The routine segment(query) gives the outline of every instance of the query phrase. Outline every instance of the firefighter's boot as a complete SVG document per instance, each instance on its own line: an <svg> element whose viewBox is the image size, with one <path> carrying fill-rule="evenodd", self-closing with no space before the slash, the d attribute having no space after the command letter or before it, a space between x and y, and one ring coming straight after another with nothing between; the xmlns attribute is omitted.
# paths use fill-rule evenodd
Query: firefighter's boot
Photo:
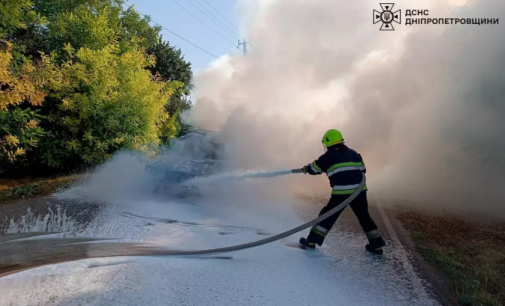
<svg viewBox="0 0 505 306"><path fill-rule="evenodd" d="M386 245L386 244L380 233L376 230L366 233L369 243L365 247L367 251L373 254L379 255L383 255L383 249Z"/></svg>
<svg viewBox="0 0 505 306"><path fill-rule="evenodd" d="M309 242L306 238L302 237L299 241L301 248L311 250L315 249L316 245L314 242Z"/></svg>

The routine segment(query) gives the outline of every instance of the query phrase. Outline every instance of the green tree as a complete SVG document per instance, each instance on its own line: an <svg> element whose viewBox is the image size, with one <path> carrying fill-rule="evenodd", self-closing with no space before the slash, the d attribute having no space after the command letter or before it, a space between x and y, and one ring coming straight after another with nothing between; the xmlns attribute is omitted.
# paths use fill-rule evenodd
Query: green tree
<svg viewBox="0 0 505 306"><path fill-rule="evenodd" d="M148 53L154 55L156 58L156 64L150 68L152 75L159 74L162 79L168 81L178 81L188 85L191 84L192 74L191 67L191 63L184 60L181 50L170 45L170 43L162 40L162 36L160 36L160 40L156 42L146 50Z"/></svg>
<svg viewBox="0 0 505 306"><path fill-rule="evenodd" d="M33 9L37 12L46 17L50 19L56 17L58 14L72 12L77 8L84 6L88 8L91 11L102 8L106 7L119 8L121 9L125 2L124 0L32 0L33 4Z"/></svg>
<svg viewBox="0 0 505 306"><path fill-rule="evenodd" d="M60 68L55 65L52 57L42 55L42 59L35 65L27 60L18 68L11 64L13 57L11 43L6 43L4 47L0 52L0 164L9 163L11 164L16 161L25 162L26 152L34 149L44 134L38 125L42 118L37 111L32 111L29 107L36 107L42 104L49 91L54 90L60 90L69 84L64 79Z"/></svg>
<svg viewBox="0 0 505 306"><path fill-rule="evenodd" d="M181 51L162 41L159 26L150 26L150 18L140 14L132 7L125 9L123 0L0 0L0 40L7 41L6 47L0 49L0 169L34 169L42 165L52 168L72 168L81 164L92 165L103 161L117 150L132 149L154 154L160 141L164 143L182 132L178 114L192 106L187 96L191 85L191 64L185 61Z"/></svg>
<svg viewBox="0 0 505 306"><path fill-rule="evenodd" d="M192 78L191 63L186 61L183 56L181 50L173 47L167 42L162 41L161 36L159 41L148 49L148 52L156 57L156 64L150 68L151 72L155 75L159 75L164 81L178 81L185 84L184 88L176 94L172 95L170 101L167 101L166 110L173 118L172 123L175 129L176 135L183 135L187 128L180 119L179 114L191 108L191 101L187 95L192 87ZM164 139L163 143L168 144L170 139Z"/></svg>
<svg viewBox="0 0 505 306"><path fill-rule="evenodd" d="M65 161L79 159L83 162L93 164L104 161L115 151L121 149L140 150L149 153L154 153L152 145L158 144L160 136L172 137L175 132L165 130L173 135L161 135L161 131L170 117L164 110L166 102L183 84L178 82L164 82L152 76L149 70L144 67L154 65L154 57L146 55L143 49L139 48L120 53L118 44L112 44L98 51L83 47L75 53L74 63L69 70L69 76L72 80L73 91L60 96L62 103L58 110L49 115L53 118L58 118L49 129L60 134L57 138L51 139L43 148L44 163L53 166L63 166Z"/></svg>
<svg viewBox="0 0 505 306"><path fill-rule="evenodd" d="M161 27L157 25L152 27L150 24L150 17L141 15L135 10L135 6L130 6L127 10L123 11L120 18L120 22L122 26L119 36L119 40L123 43L123 48L127 48L129 46L140 46L147 49L161 41L160 31L161 33ZM178 81L185 82L181 79L169 79Z"/></svg>
<svg viewBox="0 0 505 306"><path fill-rule="evenodd" d="M0 39L4 38L11 34L19 28L26 28L27 13L32 16L36 13L30 10L32 3L30 0L0 0Z"/></svg>
<svg viewBox="0 0 505 306"><path fill-rule="evenodd" d="M0 111L0 134L4 136L0 138L0 165L4 165L4 168L8 164L12 166L15 160L18 164L27 164L26 152L32 150L37 147L39 141L45 134L43 130L38 126L42 117L29 108L22 109L17 107L10 111Z"/></svg>

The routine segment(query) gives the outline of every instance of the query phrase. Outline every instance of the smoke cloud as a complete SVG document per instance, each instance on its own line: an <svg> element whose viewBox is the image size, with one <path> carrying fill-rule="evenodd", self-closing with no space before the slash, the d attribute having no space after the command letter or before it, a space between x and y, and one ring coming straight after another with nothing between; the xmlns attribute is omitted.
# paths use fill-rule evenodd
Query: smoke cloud
<svg viewBox="0 0 505 306"><path fill-rule="evenodd" d="M227 141L233 167L249 168L292 168L304 166L323 153L320 140L326 129L335 128L341 130L348 145L361 153L367 165L367 178L370 191L381 195L385 203L415 204L427 208L448 208L455 211L472 210L505 215L503 200L505 193L505 138L505 44L504 25L415 25L395 24L395 32L380 32L378 24L372 24L372 9L380 9L378 1L290 0L271 1L242 1L239 11L252 13L244 17L248 25L247 35L253 46L247 56L227 56L220 59L210 68L195 76L195 107L186 115L188 121L205 128L221 131ZM409 1L395 1L395 9L414 9L430 9L430 18L502 18L505 23L505 2L488 0L472 1ZM329 192L327 178L301 177L284 186L283 192Z"/></svg>

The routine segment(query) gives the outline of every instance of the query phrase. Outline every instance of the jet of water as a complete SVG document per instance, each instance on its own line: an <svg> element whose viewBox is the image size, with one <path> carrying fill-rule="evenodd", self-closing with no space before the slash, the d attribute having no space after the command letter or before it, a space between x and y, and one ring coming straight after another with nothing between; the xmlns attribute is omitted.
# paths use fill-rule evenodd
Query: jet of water
<svg viewBox="0 0 505 306"><path fill-rule="evenodd" d="M271 178L284 175L301 172L300 170L294 169L292 170L286 170L264 171L237 171L217 174L204 177L199 177L193 178L182 184L185 185L191 185L193 186L203 184L207 184L212 183L218 181L222 182L225 181L233 181L250 179L267 178Z"/></svg>

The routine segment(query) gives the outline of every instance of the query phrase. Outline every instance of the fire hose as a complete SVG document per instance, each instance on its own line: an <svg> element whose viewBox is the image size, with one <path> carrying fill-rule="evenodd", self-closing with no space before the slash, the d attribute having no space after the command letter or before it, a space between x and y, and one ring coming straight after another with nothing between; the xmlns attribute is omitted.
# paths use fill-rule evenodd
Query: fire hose
<svg viewBox="0 0 505 306"><path fill-rule="evenodd" d="M342 210L358 196L366 184L366 177L362 173L362 180L357 189L345 200L334 208L319 217L292 229L266 238L251 242L227 247L199 250L169 250L156 246L139 243L119 243L115 242L109 243L104 241L113 239L60 238L52 239L36 239L30 240L16 239L0 239L1 248L0 261L0 277L10 274L44 265L93 258L128 256L189 256L227 253L256 247L280 240L317 224ZM301 169L294 169L277 172L282 174L295 173L302 173ZM34 233L30 236L46 235L52 233ZM102 243L88 244L90 242L103 240ZM27 253L27 249L33 250Z"/></svg>
<svg viewBox="0 0 505 306"><path fill-rule="evenodd" d="M220 248L201 250L186 250L160 251L157 255L201 255L210 254L227 253L251 248L263 245L280 240L317 224L335 214L343 209L355 199L363 189L366 183L366 178L364 174L362 174L362 180L358 188L345 200L334 208L319 217L297 227L264 239L238 245ZM293 169L288 173L302 173L301 169Z"/></svg>

